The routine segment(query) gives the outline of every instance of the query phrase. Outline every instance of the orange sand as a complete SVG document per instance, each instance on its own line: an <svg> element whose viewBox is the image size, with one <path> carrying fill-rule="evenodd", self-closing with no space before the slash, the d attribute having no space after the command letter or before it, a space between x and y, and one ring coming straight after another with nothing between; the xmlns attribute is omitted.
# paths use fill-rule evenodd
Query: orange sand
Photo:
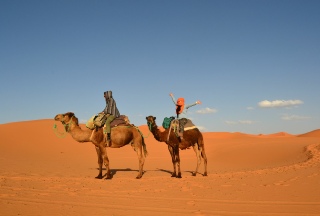
<svg viewBox="0 0 320 216"><path fill-rule="evenodd" d="M193 149L181 151L181 159L182 179L171 178L172 165L170 156L165 143L157 142L148 131L147 126L139 126L144 135L149 155L146 160L144 168L145 172L141 180L135 179L138 171L138 160L136 154L129 145L119 149L108 149L108 154L114 179L108 180L100 180L93 178L98 174L96 153L92 143L76 143L69 134L63 139L56 136L51 128L55 122L62 131L62 125L52 120L38 120L15 123L0 124L0 215L76 215L116 215L165 216L206 215L279 215L283 216L300 215L320 215L320 129L298 136L291 135L283 132L269 135L251 135L239 133L215 132L203 133L208 161L208 177L202 176L203 166L201 165L199 174L195 177L190 174L196 167L196 158Z"/></svg>

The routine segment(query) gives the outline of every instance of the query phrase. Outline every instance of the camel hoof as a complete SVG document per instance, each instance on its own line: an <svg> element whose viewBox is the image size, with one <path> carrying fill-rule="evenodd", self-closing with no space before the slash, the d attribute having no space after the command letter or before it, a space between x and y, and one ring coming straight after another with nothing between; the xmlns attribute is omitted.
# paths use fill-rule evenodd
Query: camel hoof
<svg viewBox="0 0 320 216"><path fill-rule="evenodd" d="M99 175L94 178L98 179L102 179L104 177L101 175Z"/></svg>
<svg viewBox="0 0 320 216"><path fill-rule="evenodd" d="M194 172L193 171L192 176L196 176L196 173Z"/></svg>
<svg viewBox="0 0 320 216"><path fill-rule="evenodd" d="M176 177L176 173L173 173L171 177Z"/></svg>
<svg viewBox="0 0 320 216"><path fill-rule="evenodd" d="M203 175L204 176L208 176L206 171Z"/></svg>
<svg viewBox="0 0 320 216"><path fill-rule="evenodd" d="M182 178L182 177L180 172L176 177L177 178Z"/></svg>
<svg viewBox="0 0 320 216"><path fill-rule="evenodd" d="M106 180L112 179L112 175L106 175L106 179L105 177Z"/></svg>
<svg viewBox="0 0 320 216"><path fill-rule="evenodd" d="M137 176L136 179L141 179L142 176Z"/></svg>

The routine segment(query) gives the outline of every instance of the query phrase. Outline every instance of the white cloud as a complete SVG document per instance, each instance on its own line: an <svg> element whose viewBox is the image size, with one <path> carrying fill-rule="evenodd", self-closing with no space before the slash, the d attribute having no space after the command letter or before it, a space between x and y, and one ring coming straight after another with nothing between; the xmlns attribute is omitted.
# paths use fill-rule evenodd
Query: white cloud
<svg viewBox="0 0 320 216"><path fill-rule="evenodd" d="M248 120L241 120L237 121L225 121L225 123L229 125L244 124L254 124L254 121Z"/></svg>
<svg viewBox="0 0 320 216"><path fill-rule="evenodd" d="M284 107L290 107L295 106L301 104L303 104L303 101L299 100L277 100L271 101L265 100L258 103L259 108L260 107L265 108Z"/></svg>
<svg viewBox="0 0 320 216"><path fill-rule="evenodd" d="M250 120L239 120L239 123L242 124L253 124L254 122Z"/></svg>
<svg viewBox="0 0 320 216"><path fill-rule="evenodd" d="M310 119L310 117L306 116L291 115L286 115L288 114L284 115L280 118L283 120L288 120L286 121L295 120L301 120Z"/></svg>
<svg viewBox="0 0 320 216"><path fill-rule="evenodd" d="M215 113L218 111L216 109L208 108L209 107L196 111L196 113L205 114L211 113Z"/></svg>
<svg viewBox="0 0 320 216"><path fill-rule="evenodd" d="M238 124L238 122L232 121L225 121L226 124L230 125L234 125Z"/></svg>

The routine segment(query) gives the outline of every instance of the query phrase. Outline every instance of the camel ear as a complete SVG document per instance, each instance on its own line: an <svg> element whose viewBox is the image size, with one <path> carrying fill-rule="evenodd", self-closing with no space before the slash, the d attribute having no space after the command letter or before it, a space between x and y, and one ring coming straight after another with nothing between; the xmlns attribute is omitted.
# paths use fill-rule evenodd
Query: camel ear
<svg viewBox="0 0 320 216"><path fill-rule="evenodd" d="M156 117L154 117L154 120L156 120Z"/></svg>
<svg viewBox="0 0 320 216"><path fill-rule="evenodd" d="M72 112L68 112L63 115L68 115L66 116L70 117L74 116L74 113Z"/></svg>

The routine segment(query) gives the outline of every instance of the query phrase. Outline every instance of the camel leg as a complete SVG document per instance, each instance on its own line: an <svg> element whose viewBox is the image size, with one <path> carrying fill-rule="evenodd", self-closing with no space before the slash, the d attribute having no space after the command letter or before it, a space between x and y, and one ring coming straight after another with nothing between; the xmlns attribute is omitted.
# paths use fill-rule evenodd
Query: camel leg
<svg viewBox="0 0 320 216"><path fill-rule="evenodd" d="M143 168L145 160L145 157L142 151L142 145L138 146L135 146L135 150L137 153L139 161L139 173L136 178L136 179L140 179L142 177L143 173Z"/></svg>
<svg viewBox="0 0 320 216"><path fill-rule="evenodd" d="M110 174L109 161L107 154L106 148L104 146L104 142L102 142L99 147L100 150L102 154L103 162L106 168L106 179L111 179L112 177L111 172Z"/></svg>
<svg viewBox="0 0 320 216"><path fill-rule="evenodd" d="M168 149L170 153L172 160L173 168L173 172L171 177L176 177L176 173L175 158L174 151L173 146L172 148L169 144L168 146Z"/></svg>
<svg viewBox="0 0 320 216"><path fill-rule="evenodd" d="M192 173L192 176L196 176L196 175L198 172L199 167L201 163L201 153L199 149L197 142L193 147L194 150L196 154L197 160L197 165L194 173Z"/></svg>
<svg viewBox="0 0 320 216"><path fill-rule="evenodd" d="M203 144L200 148L201 155L204 160L204 174L202 175L207 176L208 176L207 173L207 159L204 146Z"/></svg>
<svg viewBox="0 0 320 216"><path fill-rule="evenodd" d="M179 151L179 147L177 144L174 148L174 151L176 164L178 171L178 175L175 177L179 178L182 178L181 174L180 165L180 158Z"/></svg>
<svg viewBox="0 0 320 216"><path fill-rule="evenodd" d="M102 179L102 168L103 160L101 152L99 148L100 147L95 147L96 149L98 160L99 169L99 173L98 176L97 176L94 178L101 179Z"/></svg>

